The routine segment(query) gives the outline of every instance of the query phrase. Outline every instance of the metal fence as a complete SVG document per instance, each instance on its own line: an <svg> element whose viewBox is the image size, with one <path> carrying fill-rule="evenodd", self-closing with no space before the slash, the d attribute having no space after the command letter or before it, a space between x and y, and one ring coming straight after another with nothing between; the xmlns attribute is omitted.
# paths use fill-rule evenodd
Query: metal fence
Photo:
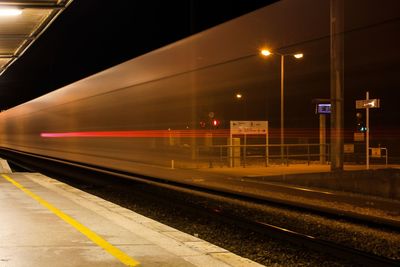
<svg viewBox="0 0 400 267"><path fill-rule="evenodd" d="M325 163L329 158L329 145L313 144L287 144L283 145L284 149L284 155L281 154L281 144L271 144L269 145L218 145L199 147L198 154L198 158L203 161L207 161L210 167L218 166L221 167L225 166L232 167L255 165L259 166L262 165L267 166L271 164L284 164L288 166L291 163L305 163L309 164L314 161L318 161L320 163Z"/></svg>

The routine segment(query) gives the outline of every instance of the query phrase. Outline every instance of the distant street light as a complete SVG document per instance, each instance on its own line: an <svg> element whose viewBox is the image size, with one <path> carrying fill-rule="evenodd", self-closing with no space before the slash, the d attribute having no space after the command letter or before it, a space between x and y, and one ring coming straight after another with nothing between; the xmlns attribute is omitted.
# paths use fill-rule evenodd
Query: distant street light
<svg viewBox="0 0 400 267"><path fill-rule="evenodd" d="M301 53L296 54L292 55L297 59L303 58L303 54Z"/></svg>
<svg viewBox="0 0 400 267"><path fill-rule="evenodd" d="M269 50L265 49L263 49L262 48L261 53L263 56L268 56L272 54Z"/></svg>
<svg viewBox="0 0 400 267"><path fill-rule="evenodd" d="M275 52L271 52L270 50L266 49L262 49L260 52L261 55L265 57L269 56L273 54L279 55L281 58L281 109L280 113L281 117L280 135L281 147L281 160L283 164L284 146L285 143L284 138L284 60L285 56L292 56L297 59L299 59L303 58L303 54L302 53L288 54L283 54Z"/></svg>
<svg viewBox="0 0 400 267"><path fill-rule="evenodd" d="M241 93L237 93L236 96L237 99L241 99L243 95Z"/></svg>

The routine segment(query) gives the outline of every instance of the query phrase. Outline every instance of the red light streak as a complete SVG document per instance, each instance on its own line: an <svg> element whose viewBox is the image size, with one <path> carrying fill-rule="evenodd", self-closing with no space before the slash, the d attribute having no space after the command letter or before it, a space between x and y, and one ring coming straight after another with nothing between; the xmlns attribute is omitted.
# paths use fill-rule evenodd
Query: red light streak
<svg viewBox="0 0 400 267"><path fill-rule="evenodd" d="M44 132L39 135L43 138L77 138L75 137L84 138L158 138L181 137L205 137L209 135L211 131L205 130L143 130L141 131L102 131L80 132ZM229 130L213 130L211 134L215 137L229 137Z"/></svg>
<svg viewBox="0 0 400 267"><path fill-rule="evenodd" d="M200 129L196 130L142 130L132 131L134 130L126 131L93 131L71 132L44 132L39 135L43 138L173 138L185 137L190 138L203 138L210 137L210 133L213 137L228 138L230 135L229 129ZM285 129L285 139L288 140L291 138L318 138L318 129L293 129ZM375 139L382 138L398 138L400 135L400 129L393 129L391 130L379 130L373 131L373 135L371 137ZM280 129L276 128L271 128L269 131L269 138L280 138ZM349 140L353 139L354 130L345 129L343 132L344 137ZM247 138L259 138L259 135L248 135ZM332 138L327 132L327 139Z"/></svg>

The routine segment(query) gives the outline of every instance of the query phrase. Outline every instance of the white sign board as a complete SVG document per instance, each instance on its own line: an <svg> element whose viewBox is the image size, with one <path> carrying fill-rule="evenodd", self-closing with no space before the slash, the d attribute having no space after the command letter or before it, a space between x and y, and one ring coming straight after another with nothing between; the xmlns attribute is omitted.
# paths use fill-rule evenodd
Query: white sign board
<svg viewBox="0 0 400 267"><path fill-rule="evenodd" d="M364 142L365 140L365 136L363 132L355 132L354 135L354 141L359 142Z"/></svg>
<svg viewBox="0 0 400 267"><path fill-rule="evenodd" d="M376 158L380 158L381 156L381 148L370 148L371 150L371 157Z"/></svg>
<svg viewBox="0 0 400 267"><path fill-rule="evenodd" d="M266 135L268 132L268 121L230 121L230 131L231 135L235 135L239 134L244 135Z"/></svg>
<svg viewBox="0 0 400 267"><path fill-rule="evenodd" d="M354 153L354 144L344 144L344 153L348 154L350 153Z"/></svg>
<svg viewBox="0 0 400 267"><path fill-rule="evenodd" d="M378 99L370 99L366 100L356 100L356 109L374 108L379 108L380 106L380 100Z"/></svg>

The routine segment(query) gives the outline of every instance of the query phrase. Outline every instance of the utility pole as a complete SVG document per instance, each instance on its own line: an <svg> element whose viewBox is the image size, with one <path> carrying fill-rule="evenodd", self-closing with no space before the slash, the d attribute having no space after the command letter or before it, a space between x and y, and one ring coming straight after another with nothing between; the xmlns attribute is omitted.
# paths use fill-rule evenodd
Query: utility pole
<svg viewBox="0 0 400 267"><path fill-rule="evenodd" d="M369 123L369 104L366 108L366 169L369 170L369 162L370 164L369 157ZM366 98L367 104L369 101L369 93L367 90L366 94Z"/></svg>
<svg viewBox="0 0 400 267"><path fill-rule="evenodd" d="M281 87L280 94L281 92L280 99L281 100L280 107L280 121L281 123L280 128L280 132L281 152L281 164L284 165L284 146L285 142L284 137L284 93L284 59L285 57L282 53L281 58L281 81L280 83Z"/></svg>
<svg viewBox="0 0 400 267"><path fill-rule="evenodd" d="M330 148L331 171L343 171L344 151L344 136L343 132L344 124L344 87L343 76L344 54L343 34L344 28L343 18L344 14L344 0L330 0L330 30L331 38L330 42L331 64L330 86L331 96L331 127L330 142L331 150Z"/></svg>

